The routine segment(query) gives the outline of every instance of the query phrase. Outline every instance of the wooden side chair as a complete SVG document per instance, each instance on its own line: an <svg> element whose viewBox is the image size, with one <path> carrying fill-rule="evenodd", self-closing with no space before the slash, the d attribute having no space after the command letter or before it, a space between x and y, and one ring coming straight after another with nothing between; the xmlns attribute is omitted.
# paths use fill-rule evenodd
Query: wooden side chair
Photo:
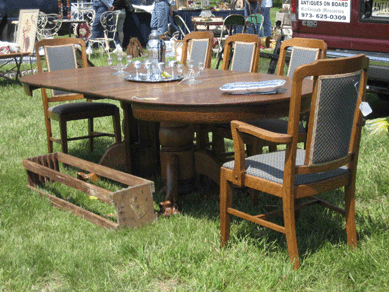
<svg viewBox="0 0 389 292"><path fill-rule="evenodd" d="M222 70L231 70L245 72L257 73L259 64L261 40L257 35L251 34L236 34L228 37L225 42L223 57ZM225 152L224 138L232 139L230 124L226 123L222 124L214 125L213 130L213 134L212 149L214 153L222 161L230 154ZM250 137L247 137L247 139L254 140ZM252 142L256 143L257 138ZM252 143L249 143L249 148Z"/></svg>
<svg viewBox="0 0 389 292"><path fill-rule="evenodd" d="M73 102L84 98L83 94L76 94L55 90L51 90L51 94L48 94L45 88L41 88L47 135L48 149L49 153L53 152L53 141L61 143L63 152L68 154L68 141L83 139L89 139L89 145L90 151L93 151L93 140L95 137L108 136L115 137L115 143L121 142L121 134L119 108L114 104L98 102L93 102L89 99L84 102ZM43 48L47 70L47 72L68 69L73 69L77 68L76 50L75 46L81 46L82 63L82 67L88 67L85 42L83 40L74 38L56 38L54 39L45 39L36 43L35 49L38 53L40 48ZM67 122L74 120L81 120L88 119L88 136L74 137L69 138L67 134ZM94 131L93 118L112 116L113 122L114 134L108 133L100 133ZM60 126L60 139L53 137L52 133L51 120L55 120L59 122ZM38 73L44 73L41 59L37 57ZM50 104L64 101L74 101L52 106Z"/></svg>
<svg viewBox="0 0 389 292"><path fill-rule="evenodd" d="M280 76L293 76L294 71L298 66L314 62L319 59L326 59L327 46L324 40L299 38L293 38L282 42L280 52L276 74ZM266 120L262 120L252 121L251 124L267 130L279 133L287 133L288 121L281 119L268 119ZM254 151L257 153L262 153L262 149L264 146L268 146L270 151L277 151L277 144L271 143L267 143L259 143ZM300 122L299 133L299 142L305 142L306 138L307 127ZM286 61L290 48L291 50L288 69L285 70ZM300 119L307 121L305 116L303 113Z"/></svg>
<svg viewBox="0 0 389 292"><path fill-rule="evenodd" d="M236 71L257 73L258 69L260 50L261 41L257 35L249 34L241 33L243 34L236 34L228 37L225 42L223 57L222 70L231 70Z"/></svg>
<svg viewBox="0 0 389 292"><path fill-rule="evenodd" d="M193 59L195 68L199 62L204 62L206 68L210 68L211 64L212 54L212 46L214 34L210 31L195 31L197 32L192 32L186 35L183 40L183 46L181 60L182 64L186 65L187 59L189 58Z"/></svg>
<svg viewBox="0 0 389 292"><path fill-rule="evenodd" d="M313 62L318 59L326 59L327 44L321 40L312 39L294 38L295 39L286 40L281 44L280 53L277 70L277 75L284 76L286 59L289 58L289 65L286 74L288 76L293 76L293 73L296 67ZM253 125L270 131L285 134L287 131L288 121L283 119L266 119L264 120L260 120L246 121ZM256 139L246 138L248 155L250 155L262 153L263 147L268 146L270 151L277 151L277 143ZM215 136L214 150L216 154L224 153L224 142L221 138L233 139L230 133L226 131L221 131L220 126ZM299 130L299 142L305 142L307 130L303 123L300 123ZM306 117L302 114L302 120L306 120ZM226 125L222 125L222 128L230 128ZM291 48L290 58L288 53Z"/></svg>
<svg viewBox="0 0 389 292"><path fill-rule="evenodd" d="M235 150L235 159L224 164L221 168L220 195L221 244L225 247L229 239L230 229L230 217L233 215L285 234L290 259L295 269L300 267L295 225L295 211L307 206L318 204L337 212L346 217L347 240L350 249L357 245L355 221L355 183L361 131L363 120L359 107L360 103L364 101L366 88L369 60L364 55L328 60L318 60L313 63L297 67L294 71L287 134L281 134L265 130L240 121L231 121ZM245 187L274 195L282 199L282 209L259 215L250 215L232 206L233 186ZM304 79L314 75L314 90L312 96L306 150L297 148L299 127L302 83ZM286 150L260 154L246 158L242 134L247 134L273 142L286 144ZM345 186L345 208L342 209L314 196L315 195ZM268 220L275 215L283 215L284 224L280 225ZM304 202L296 204L299 198L305 198Z"/></svg>
<svg viewBox="0 0 389 292"><path fill-rule="evenodd" d="M182 64L186 65L187 59L191 58L194 62L194 66L197 67L198 62L204 62L205 68L211 68L212 52L212 47L214 34L210 31L196 31L188 34L184 36L182 49L181 62ZM208 138L207 134L209 130L207 126L199 125L195 125L196 139L196 143L197 147L203 147L204 144L208 143Z"/></svg>

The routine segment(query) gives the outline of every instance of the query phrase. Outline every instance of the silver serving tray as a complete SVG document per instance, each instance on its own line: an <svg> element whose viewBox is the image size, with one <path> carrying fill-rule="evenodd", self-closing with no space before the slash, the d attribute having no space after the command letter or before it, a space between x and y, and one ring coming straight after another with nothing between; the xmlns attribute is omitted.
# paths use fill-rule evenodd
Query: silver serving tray
<svg viewBox="0 0 389 292"><path fill-rule="evenodd" d="M123 77L124 80L129 81L136 82L155 83L167 82L178 81L182 80L184 77L185 76L178 75L173 78L163 78L160 80L155 79L155 78L153 75L151 79L146 79L146 74L139 73L139 79L136 79L136 75L134 74L127 75Z"/></svg>

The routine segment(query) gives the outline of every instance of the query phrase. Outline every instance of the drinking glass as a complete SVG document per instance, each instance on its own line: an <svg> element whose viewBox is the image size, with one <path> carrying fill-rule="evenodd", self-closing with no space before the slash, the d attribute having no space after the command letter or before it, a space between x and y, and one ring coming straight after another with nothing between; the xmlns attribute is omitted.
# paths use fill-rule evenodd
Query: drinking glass
<svg viewBox="0 0 389 292"><path fill-rule="evenodd" d="M197 76L201 75L205 67L205 63L203 62L199 62L198 64L198 68L199 70L197 75L199 75Z"/></svg>
<svg viewBox="0 0 389 292"><path fill-rule="evenodd" d="M171 78L174 79L175 79L175 75L174 68L176 67L177 61L173 60L171 61L169 61L168 65L171 69Z"/></svg>
<svg viewBox="0 0 389 292"><path fill-rule="evenodd" d="M194 63L193 59L189 59L187 63L188 63L189 71L189 81L188 79L187 84L197 84L202 82L195 79L196 75L193 68L194 67Z"/></svg>
<svg viewBox="0 0 389 292"><path fill-rule="evenodd" d="M147 71L147 80L150 80L151 78L151 66L152 62L149 61L151 60L146 60L144 64L144 66Z"/></svg>
<svg viewBox="0 0 389 292"><path fill-rule="evenodd" d="M179 63L181 64L177 64L177 72L180 74L178 75L182 75L183 71L183 64Z"/></svg>
<svg viewBox="0 0 389 292"><path fill-rule="evenodd" d="M165 69L165 64L164 62L160 62L156 65L158 65L159 74L157 74L159 80L161 80L163 77L163 75L162 75Z"/></svg>
<svg viewBox="0 0 389 292"><path fill-rule="evenodd" d="M137 80L141 79L139 77L139 68L141 67L142 63L140 60L136 60L134 63L134 67L136 71L136 74L135 79Z"/></svg>

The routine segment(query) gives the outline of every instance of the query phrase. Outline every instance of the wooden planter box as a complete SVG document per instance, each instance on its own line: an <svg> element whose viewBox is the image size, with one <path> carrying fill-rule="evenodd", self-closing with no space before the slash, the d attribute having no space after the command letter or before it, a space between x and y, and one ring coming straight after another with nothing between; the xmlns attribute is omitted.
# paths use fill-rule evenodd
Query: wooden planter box
<svg viewBox="0 0 389 292"><path fill-rule="evenodd" d="M98 226L110 229L115 229L125 227L136 227L148 225L158 217L154 210L152 193L155 191L154 182L109 168L98 164L92 163L63 153L57 152L35 157L29 158L23 160L23 165L27 171L28 187L47 197L55 207L69 211L90 221ZM91 196L94 196L104 203L115 204L117 216L117 224L92 212L88 211L65 200L52 195L37 187L38 186L42 187L51 181L58 182L81 191ZM80 169L90 173L93 178L103 177L128 186L129 187L113 192L78 178L60 172L59 167L60 163Z"/></svg>

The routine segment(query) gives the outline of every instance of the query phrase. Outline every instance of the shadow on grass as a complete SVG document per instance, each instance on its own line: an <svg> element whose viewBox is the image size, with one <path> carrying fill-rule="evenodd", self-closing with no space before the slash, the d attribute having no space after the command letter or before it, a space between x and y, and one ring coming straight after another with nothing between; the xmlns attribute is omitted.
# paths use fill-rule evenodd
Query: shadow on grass
<svg viewBox="0 0 389 292"><path fill-rule="evenodd" d="M316 252L324 245L329 244L333 246L347 246L347 237L344 217L333 211L326 209L319 205L315 205L308 208L302 209L296 222L296 229L299 251L302 261L311 254ZM195 192L180 197L180 210L183 215L199 218L206 218L219 221L220 208L219 201L219 186L209 181L205 181L205 183L198 184L198 188ZM232 220L230 244L233 244L243 239L250 239L254 245L270 253L275 250L284 250L287 254L287 247L285 235L272 230L233 216L231 216ZM236 189L234 195L233 202L233 206L246 213L254 215L276 210L282 207L282 199L264 193L259 196L259 202L258 206L252 206L249 193L244 189ZM374 226L374 229L385 230L388 228L384 223L377 222L373 217L369 216L361 218L357 212L356 217L357 232L358 242L370 237L374 231L368 226ZM344 208L344 194L342 188L317 196L323 199L334 205ZM277 216L270 221L283 226L283 220L282 216Z"/></svg>

